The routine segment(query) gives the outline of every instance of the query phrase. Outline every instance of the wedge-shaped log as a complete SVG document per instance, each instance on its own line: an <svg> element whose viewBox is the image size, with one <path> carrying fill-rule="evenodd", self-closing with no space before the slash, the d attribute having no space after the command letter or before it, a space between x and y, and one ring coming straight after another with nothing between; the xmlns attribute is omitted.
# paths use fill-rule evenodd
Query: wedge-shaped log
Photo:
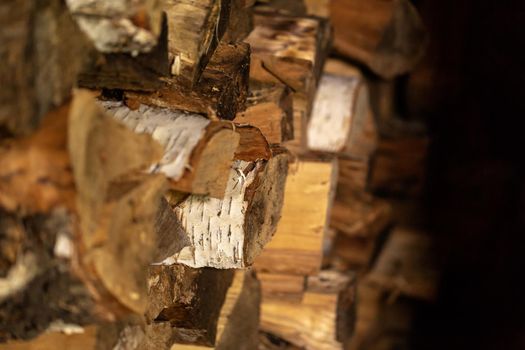
<svg viewBox="0 0 525 350"><path fill-rule="evenodd" d="M223 38L223 41L231 43L239 42L246 38L253 29L253 13L252 4L248 4L245 0L231 0L231 4L229 21L228 26Z"/></svg>
<svg viewBox="0 0 525 350"><path fill-rule="evenodd" d="M335 33L334 46L337 51L346 56L364 64L376 73L385 78L392 78L397 75L405 73L411 70L424 53L427 39L426 32L421 19L415 7L407 0L391 0L387 1L375 0L335 0L330 2L330 14Z"/></svg>
<svg viewBox="0 0 525 350"><path fill-rule="evenodd" d="M162 9L160 3L154 0L126 0L122 1L100 0L66 0L68 7L82 30L93 42L99 51L108 53L123 52L136 54L140 52L149 52L157 43L157 39L161 30Z"/></svg>
<svg viewBox="0 0 525 350"><path fill-rule="evenodd" d="M324 270L317 276L309 276L306 283L305 291L301 300L297 301L292 301L269 295L264 295L261 307L261 330L278 336L295 345L309 350L344 349L352 334L355 320L355 277L329 270ZM263 292L266 287L262 281Z"/></svg>
<svg viewBox="0 0 525 350"><path fill-rule="evenodd" d="M277 83L262 83L253 79L250 80L249 93L247 100L246 110L237 114L234 122L241 124L248 124L259 128L267 140L271 144L280 144L286 141L292 140L294 136L293 123L293 102L291 90L283 84Z"/></svg>
<svg viewBox="0 0 525 350"><path fill-rule="evenodd" d="M124 95L129 105L136 105L140 103L149 105L181 110L208 115L212 120L217 118L232 120L238 111L244 110L244 106L248 92L248 79L250 60L250 46L244 43L232 44L225 44L221 43L212 57L201 78L193 87L187 85L181 77L165 78L161 87L152 92L126 91Z"/></svg>
<svg viewBox="0 0 525 350"><path fill-rule="evenodd" d="M164 9L167 13L169 33L169 48L171 64L171 73L192 85L197 82L225 32L227 28L230 14L230 0L223 0L219 1L211 0L165 0Z"/></svg>
<svg viewBox="0 0 525 350"><path fill-rule="evenodd" d="M289 146L293 146L297 152L306 145L306 126L312 107L312 103L330 41L330 28L325 20L313 18L255 13L255 28L245 41L251 45L252 51L252 60L250 70L250 77L263 82L280 82L291 88L294 93L293 97L294 115L294 141Z"/></svg>
<svg viewBox="0 0 525 350"><path fill-rule="evenodd" d="M322 244L334 194L337 175L337 160L299 159L296 163L290 164L290 172L286 182L282 215L273 238L256 261L255 266L258 271L265 272L306 275L313 275L320 271L323 251Z"/></svg>
<svg viewBox="0 0 525 350"><path fill-rule="evenodd" d="M189 345L175 344L170 350L204 350L208 349L223 350L235 349L244 350L257 349L261 297L260 292L260 285L252 271L236 270L233 281L226 295L226 297L221 309L217 325L217 335L216 340L213 346Z"/></svg>
<svg viewBox="0 0 525 350"><path fill-rule="evenodd" d="M230 174L228 185L223 199L192 195L175 207L175 211L188 235L191 245L163 262L166 264L181 263L195 267L211 266L217 268L238 268L250 266L274 233L280 216L283 199L284 186L286 179L288 157L286 153L275 154L269 161L258 161L254 162L240 161L234 162Z"/></svg>

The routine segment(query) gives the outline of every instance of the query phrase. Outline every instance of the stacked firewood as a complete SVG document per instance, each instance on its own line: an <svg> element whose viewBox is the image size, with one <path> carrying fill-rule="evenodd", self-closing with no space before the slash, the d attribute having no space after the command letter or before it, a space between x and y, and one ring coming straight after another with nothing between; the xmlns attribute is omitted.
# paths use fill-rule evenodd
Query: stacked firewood
<svg viewBox="0 0 525 350"><path fill-rule="evenodd" d="M375 194L416 194L421 190L427 139L423 130L394 116L396 84L391 78L410 71L424 51L425 34L417 12L408 1L350 0L325 1L155 0L13 0L0 4L2 76L0 121L0 349L141 349L342 349L357 342L354 328L364 323L356 298L365 288L400 289L395 282L404 269L392 271L391 265L406 258L391 255L403 241L388 241L373 270L369 270L396 213L390 202ZM432 287L408 285L409 294L428 296ZM342 60L328 58L332 46Z"/></svg>

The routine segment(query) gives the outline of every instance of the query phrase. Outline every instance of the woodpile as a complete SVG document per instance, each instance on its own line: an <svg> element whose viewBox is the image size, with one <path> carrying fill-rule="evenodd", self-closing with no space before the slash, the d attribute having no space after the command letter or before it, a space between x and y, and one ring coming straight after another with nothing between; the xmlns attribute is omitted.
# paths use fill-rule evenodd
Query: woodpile
<svg viewBox="0 0 525 350"><path fill-rule="evenodd" d="M409 232L395 230L380 251L397 213L384 195L419 196L424 182L424 165L428 140L423 129L395 115L394 83L382 80L409 71L422 54L426 38L416 9L407 1L288 1L208 0L122 1L44 0L37 3L23 0L0 4L2 56L4 88L0 96L0 349L178 350L193 349L344 349L359 346L376 318L365 313L381 304L383 295L396 293L423 299L433 298L436 278L420 273L425 255L411 253L429 251L431 242ZM330 58L331 45L345 59Z"/></svg>

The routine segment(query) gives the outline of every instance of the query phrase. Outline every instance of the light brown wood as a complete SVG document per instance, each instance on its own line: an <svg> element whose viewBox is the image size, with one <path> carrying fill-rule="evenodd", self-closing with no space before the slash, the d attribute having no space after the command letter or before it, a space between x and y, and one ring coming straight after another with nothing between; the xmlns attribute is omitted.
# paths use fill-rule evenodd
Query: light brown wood
<svg viewBox="0 0 525 350"><path fill-rule="evenodd" d="M265 272L306 275L316 274L320 270L322 258L322 250L323 239L334 193L337 174L337 162L333 160L322 161L318 160L300 159L294 163L290 164L289 174L286 183L282 215L273 238L256 261L255 266L258 271Z"/></svg>
<svg viewBox="0 0 525 350"><path fill-rule="evenodd" d="M230 0L215 1L211 0L199 0L195 1L185 0L165 0L164 9L167 13L170 61L172 61L171 70L172 75L182 78L181 81L191 85L196 84L225 32L228 25L230 10Z"/></svg>
<svg viewBox="0 0 525 350"><path fill-rule="evenodd" d="M385 78L390 78L410 71L423 55L426 45L426 33L421 19L415 7L407 0L333 0L330 4L330 12L331 20L334 26L334 47L340 53L352 59L364 64L374 72Z"/></svg>
<svg viewBox="0 0 525 350"><path fill-rule="evenodd" d="M259 161L255 162L237 161L233 164L224 198L220 199L192 195L176 206L175 211L186 232L191 244L180 252L165 260L164 264L170 264L176 262L195 267L209 266L217 268L238 268L250 266L273 235L280 217L288 162L287 153L277 154L268 161Z"/></svg>
<svg viewBox="0 0 525 350"><path fill-rule="evenodd" d="M258 277L261 282L261 286L263 297L281 298L300 301L301 300L306 287L306 277L301 275L296 275L272 273L258 273Z"/></svg>
<svg viewBox="0 0 525 350"><path fill-rule="evenodd" d="M275 334L295 345L308 349L343 349L348 342L353 331L355 308L355 277L342 274L334 271L327 270L321 272L319 276L309 276L302 300L294 302L270 297L264 297L261 307L261 329L266 332Z"/></svg>
<svg viewBox="0 0 525 350"><path fill-rule="evenodd" d="M286 85L293 91L294 121L294 141L286 145L300 151L306 144L305 136L307 123L311 111L313 99L330 41L330 30L326 21L317 18L299 17L258 13L255 16L255 27L246 40L252 47L252 59L250 69L250 77L263 82L278 82Z"/></svg>
<svg viewBox="0 0 525 350"><path fill-rule="evenodd" d="M291 90L283 84L277 83L262 83L252 79L250 82L249 93L246 110L237 114L234 122L241 124L249 124L258 127L270 144L279 144L294 139L293 120L293 103Z"/></svg>

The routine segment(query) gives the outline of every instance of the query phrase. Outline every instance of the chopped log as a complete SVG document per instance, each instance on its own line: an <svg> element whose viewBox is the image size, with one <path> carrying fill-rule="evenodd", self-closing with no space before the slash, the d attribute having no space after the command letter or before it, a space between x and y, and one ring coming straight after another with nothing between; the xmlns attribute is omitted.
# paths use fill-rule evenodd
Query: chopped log
<svg viewBox="0 0 525 350"><path fill-rule="evenodd" d="M231 0L231 6L228 27L226 31L222 40L228 43L236 43L241 41L245 39L253 29L253 13L250 4L247 4L245 0Z"/></svg>
<svg viewBox="0 0 525 350"><path fill-rule="evenodd" d="M170 350L203 350L207 349L224 350L236 349L243 350L249 350L256 349L258 340L259 312L261 298L260 293L260 286L253 272L240 270L236 270L232 284L228 290L224 303L222 306L217 326L217 335L215 345L211 347L207 346L186 345L176 344Z"/></svg>
<svg viewBox="0 0 525 350"><path fill-rule="evenodd" d="M164 261L165 264L180 263L195 267L211 266L217 268L238 268L250 266L273 235L280 217L288 163L287 153L276 154L268 161L247 162L242 160L234 162L231 170L227 188L223 199L192 195L175 207L175 211L189 238L191 245Z"/></svg>
<svg viewBox="0 0 525 350"><path fill-rule="evenodd" d="M163 79L169 76L170 72L168 53L167 30L166 21L163 16L162 29L158 39L155 39L157 44L147 52L143 52L139 54L121 53L110 53L102 54L93 49L87 56L87 62L78 76L78 85L83 88L108 90L111 92L115 91L118 95L122 95L121 90L155 91L163 86Z"/></svg>
<svg viewBox="0 0 525 350"><path fill-rule="evenodd" d="M256 10L260 12L281 14L285 15L306 16L307 12L306 6L302 0L297 1L277 0L256 0Z"/></svg>
<svg viewBox="0 0 525 350"><path fill-rule="evenodd" d="M155 91L151 92L125 91L124 95L127 105L132 106L142 103L148 105L181 110L208 115L212 119L218 118L232 120L238 111L244 110L248 89L248 78L250 62L250 46L244 43L230 44L221 43L211 58L198 83L192 87L188 87L181 77L163 78L163 86Z"/></svg>
<svg viewBox="0 0 525 350"><path fill-rule="evenodd" d="M66 0L68 7L81 29L93 42L98 51L109 53L120 52L131 53L135 55L140 52L149 52L157 43L157 39L161 30L162 7L158 1L150 0L127 0L118 2L103 0Z"/></svg>
<svg viewBox="0 0 525 350"><path fill-rule="evenodd" d="M410 71L424 54L427 40L426 32L420 17L415 7L407 0L391 0L387 1L377 0L333 0L330 4L330 14L335 33L334 44L336 51L352 59L364 64L374 72L384 78L388 79Z"/></svg>
<svg viewBox="0 0 525 350"><path fill-rule="evenodd" d="M144 350L151 349L168 349L176 343L212 346L216 342L217 328L222 307L234 276L234 270L218 270L210 268L204 268L196 269L182 265L176 264L171 266L158 265L149 267L149 305L145 314L148 322L146 329L146 336L138 349Z"/></svg>
<svg viewBox="0 0 525 350"><path fill-rule="evenodd" d="M294 125L294 141L286 146L293 147L299 152L306 143L306 124L312 108L312 102L330 42L330 28L327 21L321 19L256 13L255 18L255 28L245 41L251 45L252 51L252 60L250 68L250 77L263 82L278 82L286 85L293 91Z"/></svg>
<svg viewBox="0 0 525 350"><path fill-rule="evenodd" d="M229 123L213 122L198 114L141 105L135 111L119 102L100 102L105 110L127 126L139 133L145 132L151 134L154 139L164 146L164 157L156 164L152 165L151 169L153 173L161 172L171 180L171 188L180 191L201 194L208 194L217 198L223 198L230 170L230 165L239 146L240 136Z"/></svg>
<svg viewBox="0 0 525 350"><path fill-rule="evenodd" d="M164 6L168 19L170 60L172 61L171 72L174 76L181 77L181 81L187 82L191 85L195 85L219 43L227 28L230 14L230 0L215 1L211 0L166 0Z"/></svg>
<svg viewBox="0 0 525 350"><path fill-rule="evenodd" d="M336 232L336 235L333 242L330 264L336 266L338 270L346 271L351 270L356 272L361 276L367 273L372 265L378 249L378 239L375 237L350 236L343 233Z"/></svg>
<svg viewBox="0 0 525 350"><path fill-rule="evenodd" d="M29 1L3 1L0 5L0 21L2 25L0 32L0 59L3 63L0 67L1 84L0 101L0 128L3 134L28 134L37 128L42 118L52 109L61 105L70 97L72 88L76 82L76 75L84 64L85 55L91 48L89 41L80 30L71 16L65 4L60 0L44 0L39 2Z"/></svg>
<svg viewBox="0 0 525 350"><path fill-rule="evenodd" d="M404 228L397 228L391 233L372 270L366 277L366 283L370 285L378 287L395 294L390 297L396 297L401 294L407 296L424 300L431 301L435 300L437 293L437 287L439 276L432 238L426 233Z"/></svg>
<svg viewBox="0 0 525 350"><path fill-rule="evenodd" d="M261 307L261 329L266 332L274 334L286 340L295 345L308 349L344 349L352 334L355 320L355 277L328 270L320 272L319 276L308 276L306 290L301 301L297 302L283 300L278 298L264 297Z"/></svg>
<svg viewBox="0 0 525 350"><path fill-rule="evenodd" d="M307 138L308 148L313 151L329 152L334 153L342 152L348 144L352 134L360 133L354 129L362 129L364 121L369 111L369 105L368 90L359 77L347 77L325 73L322 77L318 88L314 103L312 114L307 127Z"/></svg>
<svg viewBox="0 0 525 350"><path fill-rule="evenodd" d="M255 266L258 271L265 272L305 275L312 275L318 273L321 266L323 250L322 245L332 200L335 193L335 186L337 175L337 160L315 160L301 159L290 165L290 173L286 181L282 214L275 235L256 261Z"/></svg>
<svg viewBox="0 0 525 350"><path fill-rule="evenodd" d="M258 350L303 350L303 348L296 346L285 340L273 334L268 333L260 331L259 336L259 343Z"/></svg>
<svg viewBox="0 0 525 350"><path fill-rule="evenodd" d="M189 241L180 222L178 220L176 215L173 211L168 200L162 197L155 221L156 245L154 251L154 255L152 259L153 262L161 262L176 252L178 252L185 246L189 245Z"/></svg>
<svg viewBox="0 0 525 350"><path fill-rule="evenodd" d="M241 124L249 124L259 128L267 140L271 144L279 144L294 139L293 121L293 110L291 90L283 84L277 83L262 83L252 79L250 80L249 93L247 100L246 110L237 114L234 122Z"/></svg>

